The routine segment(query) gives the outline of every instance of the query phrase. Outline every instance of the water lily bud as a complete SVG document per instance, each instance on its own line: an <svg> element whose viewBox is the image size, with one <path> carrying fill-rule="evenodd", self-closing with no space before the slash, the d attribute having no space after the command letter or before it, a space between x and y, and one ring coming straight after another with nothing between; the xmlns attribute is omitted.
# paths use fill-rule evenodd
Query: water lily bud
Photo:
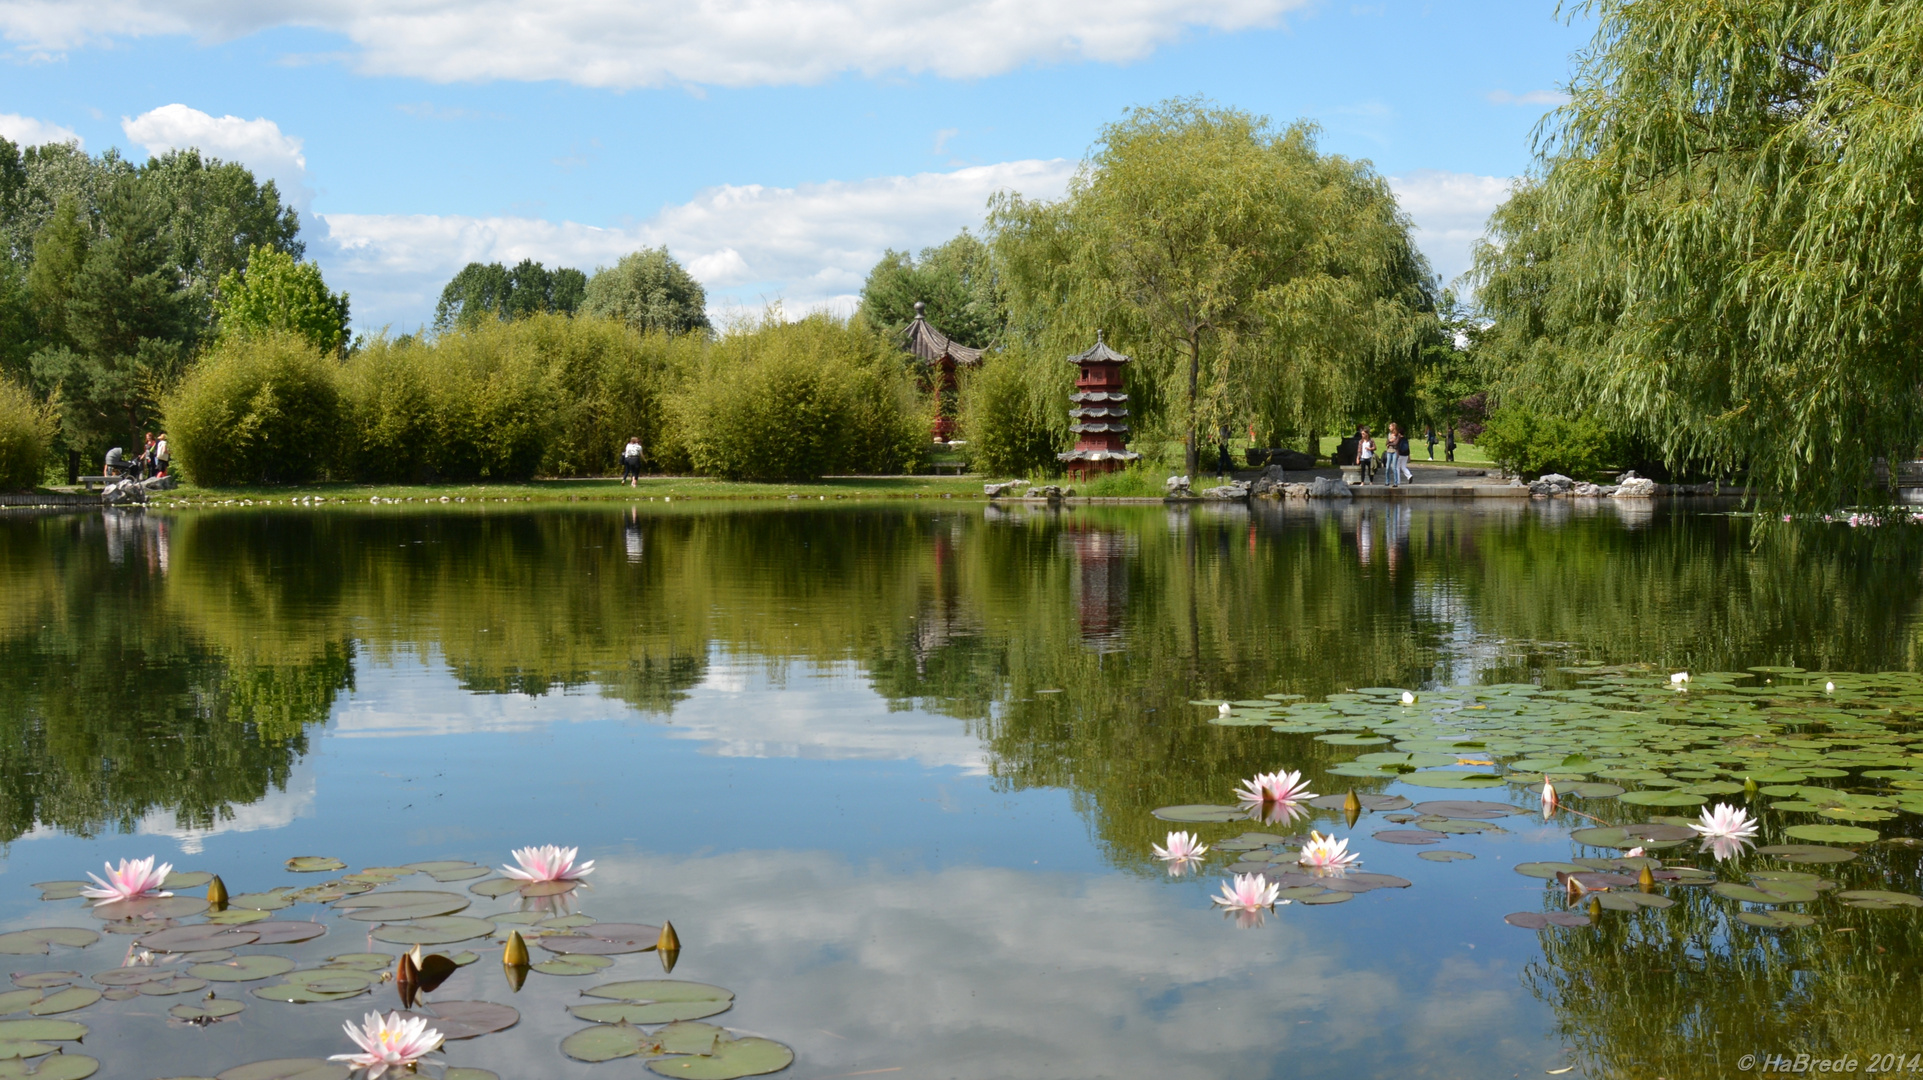
<svg viewBox="0 0 1923 1080"><path fill-rule="evenodd" d="M678 936L671 923L665 921L658 937L657 948L663 950L677 951L681 948Z"/></svg>
<svg viewBox="0 0 1923 1080"><path fill-rule="evenodd" d="M507 964L503 969L505 978L514 992L518 993L524 984L530 968L526 965L519 965Z"/></svg>
<svg viewBox="0 0 1923 1080"><path fill-rule="evenodd" d="M526 943L518 931L512 931L503 951L503 964L510 967L528 967L531 961Z"/></svg>
<svg viewBox="0 0 1923 1080"><path fill-rule="evenodd" d="M1654 892L1655 882L1650 866L1645 865L1639 869L1638 880L1638 886L1644 892Z"/></svg>
<svg viewBox="0 0 1923 1080"><path fill-rule="evenodd" d="M1759 786L1755 780L1750 777L1746 777L1743 786L1746 796L1754 797L1759 791Z"/></svg>
<svg viewBox="0 0 1923 1080"><path fill-rule="evenodd" d="M418 968L412 956L404 952L399 959L396 970L396 981L404 984L415 982L418 978Z"/></svg>
<svg viewBox="0 0 1923 1080"><path fill-rule="evenodd" d="M209 906L217 911L226 909L229 899L229 894L221 878L217 875L212 878L207 887L206 898Z"/></svg>
<svg viewBox="0 0 1923 1080"><path fill-rule="evenodd" d="M1592 896L1587 907L1587 914L1593 922L1600 922L1603 910L1599 897Z"/></svg>

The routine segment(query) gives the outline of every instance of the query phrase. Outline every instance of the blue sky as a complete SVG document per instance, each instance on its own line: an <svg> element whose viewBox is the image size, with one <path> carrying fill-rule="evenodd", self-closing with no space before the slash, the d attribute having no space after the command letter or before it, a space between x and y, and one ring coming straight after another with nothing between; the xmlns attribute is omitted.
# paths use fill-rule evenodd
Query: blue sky
<svg viewBox="0 0 1923 1080"><path fill-rule="evenodd" d="M1288 0L960 0L944 5L840 0L304 0L265 5L243 0L0 0L8 61L0 69L0 135L31 142L76 136L93 152L115 145L131 156L192 144L276 178L303 210L310 252L335 286L352 293L356 329L410 328L429 318L441 284L469 259L534 259L591 270L637 247L665 243L708 285L716 312L845 307L884 248L920 248L980 222L984 201L999 189L1054 196L1104 125L1135 105L1188 94L1323 128L1324 150L1369 159L1392 181L1439 273L1453 278L1509 179L1529 167L1532 131L1554 102L1590 26L1557 17L1553 0L1352 4Z"/></svg>

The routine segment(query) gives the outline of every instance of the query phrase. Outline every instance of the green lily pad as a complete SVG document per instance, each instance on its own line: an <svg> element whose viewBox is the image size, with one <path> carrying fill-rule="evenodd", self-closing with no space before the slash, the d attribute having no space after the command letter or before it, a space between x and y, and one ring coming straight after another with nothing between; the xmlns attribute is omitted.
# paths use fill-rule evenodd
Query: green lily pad
<svg viewBox="0 0 1923 1080"><path fill-rule="evenodd" d="M1228 822L1242 820L1247 817L1247 811L1241 807L1201 804L1190 804L1158 808L1152 811L1153 816L1161 820L1179 822Z"/></svg>
<svg viewBox="0 0 1923 1080"><path fill-rule="evenodd" d="M282 983L269 986L255 988L250 992L263 999L291 1003L311 1003L341 1000L354 997L367 992L366 988L333 992L315 989L306 985L291 983Z"/></svg>
<svg viewBox="0 0 1923 1080"><path fill-rule="evenodd" d="M1512 869L1525 876L1546 880L1554 879L1558 873L1578 873L1585 872L1586 868L1578 864L1567 862L1539 861L1516 864Z"/></svg>
<svg viewBox="0 0 1923 1080"><path fill-rule="evenodd" d="M378 973L383 971L396 962L396 957L382 953L351 953L328 958L328 965L353 968Z"/></svg>
<svg viewBox="0 0 1923 1080"><path fill-rule="evenodd" d="M654 950L662 932L660 927L646 924L596 923L567 932L542 935L538 942L541 948L553 952L567 954L618 955Z"/></svg>
<svg viewBox="0 0 1923 1080"><path fill-rule="evenodd" d="M512 879L502 878L496 878L479 882L469 887L469 891L475 894L491 898L496 898L519 890L521 883Z"/></svg>
<svg viewBox="0 0 1923 1080"><path fill-rule="evenodd" d="M203 898L188 896L146 897L132 900L96 902L90 910L91 914L105 921L175 919L184 918L199 914L207 909L207 902Z"/></svg>
<svg viewBox="0 0 1923 1080"><path fill-rule="evenodd" d="M207 981L198 978L175 975L170 975L161 979L140 983L138 989L141 995L155 997L197 992L207 987Z"/></svg>
<svg viewBox="0 0 1923 1080"><path fill-rule="evenodd" d="M792 1050L783 1044L759 1037L719 1040L710 1055L686 1057L663 1057L648 1061L648 1068L659 1075L696 1080L726 1080L781 1071L793 1063L794 1057Z"/></svg>
<svg viewBox="0 0 1923 1080"><path fill-rule="evenodd" d="M557 976L577 976L593 974L612 965L614 961L602 956L588 954L563 956L533 964L531 970L545 974Z"/></svg>
<svg viewBox="0 0 1923 1080"><path fill-rule="evenodd" d="M26 1009L42 1000L44 996L42 990L35 988L23 988L0 994L0 1015L26 1011Z"/></svg>
<svg viewBox="0 0 1923 1080"><path fill-rule="evenodd" d="M32 1078L36 1080L83 1080L97 1072L100 1066L99 1061L86 1055L61 1053L46 1057L31 1065L24 1059L0 1060L0 1080L15 1080L19 1078Z"/></svg>
<svg viewBox="0 0 1923 1080"><path fill-rule="evenodd" d="M1852 826L1812 824L1793 826L1785 830L1785 835L1796 839L1827 843L1869 843L1878 839L1880 834L1874 830Z"/></svg>
<svg viewBox="0 0 1923 1080"><path fill-rule="evenodd" d="M334 909L348 912L348 917L360 921L392 922L451 915L470 906L472 900L455 893L412 890L399 890L390 892L377 891L346 897L333 903Z"/></svg>
<svg viewBox="0 0 1923 1080"><path fill-rule="evenodd" d="M48 901L72 899L80 897L84 889L94 887L91 881L50 881L35 884L31 887L42 890L41 900Z"/></svg>
<svg viewBox="0 0 1923 1080"><path fill-rule="evenodd" d="M1701 806L1706 800L1704 796L1676 790L1640 790L1626 793L1618 797L1621 802L1635 805L1656 806Z"/></svg>
<svg viewBox="0 0 1923 1080"><path fill-rule="evenodd" d="M1441 862L1448 862L1473 860L1475 856L1468 853L1446 850L1426 850L1418 853L1418 857L1428 861Z"/></svg>
<svg viewBox="0 0 1923 1080"><path fill-rule="evenodd" d="M1711 887L1711 891L1727 898L1747 903L1773 905L1811 902L1818 898L1819 891L1799 883L1773 882L1752 886L1731 882L1719 882Z"/></svg>
<svg viewBox="0 0 1923 1080"><path fill-rule="evenodd" d="M443 1076L443 1080L500 1080L499 1075L488 1070L464 1067L455 1067L447 1069Z"/></svg>
<svg viewBox="0 0 1923 1080"><path fill-rule="evenodd" d="M444 916L418 919L410 923L382 924L371 933L376 940L405 945L436 945L453 943L493 934L494 924L489 920L465 916Z"/></svg>
<svg viewBox="0 0 1923 1080"><path fill-rule="evenodd" d="M509 1006L487 1001L464 1000L460 1001L437 1001L419 1011L404 1012L404 1016L424 1018L449 1041L473 1038L512 1027L520 1021L520 1012Z"/></svg>
<svg viewBox="0 0 1923 1080"><path fill-rule="evenodd" d="M1397 781L1412 786L1440 789L1479 789L1503 786L1504 778L1498 774L1449 771L1419 771L1401 775Z"/></svg>
<svg viewBox="0 0 1923 1080"><path fill-rule="evenodd" d="M48 995L29 1009L29 1013L34 1016L49 1016L80 1010L101 1000L101 991L86 987L70 987Z"/></svg>
<svg viewBox="0 0 1923 1080"><path fill-rule="evenodd" d="M31 989L45 989L77 983L81 977L78 972L64 971L48 971L46 972L14 973L11 978L15 985Z"/></svg>
<svg viewBox="0 0 1923 1080"><path fill-rule="evenodd" d="M238 1067L217 1074L216 1080L347 1080L353 1070L345 1065L314 1058L268 1060Z"/></svg>
<svg viewBox="0 0 1923 1080"><path fill-rule="evenodd" d="M1814 917L1803 913L1782 911L1751 912L1747 911L1736 914L1737 920L1746 924L1765 929L1785 929L1812 926L1816 921Z"/></svg>
<svg viewBox="0 0 1923 1080"><path fill-rule="evenodd" d="M188 969L192 976L218 982L246 982L283 975L295 969L296 965L294 961L285 957L263 954L254 954L235 958L225 962L197 964Z"/></svg>
<svg viewBox="0 0 1923 1080"><path fill-rule="evenodd" d="M197 888L206 885L212 880L213 874L206 872L172 872L164 880L161 887L169 891Z"/></svg>
<svg viewBox="0 0 1923 1080"><path fill-rule="evenodd" d="M1847 849L1817 845L1771 845L1758 848L1756 852L1795 864L1833 864L1851 861L1858 857L1858 853Z"/></svg>
<svg viewBox="0 0 1923 1080"><path fill-rule="evenodd" d="M1866 822L1876 822L1894 819L1897 815L1892 811L1863 807L1837 807L1833 806L1818 810L1819 816L1836 820Z"/></svg>
<svg viewBox="0 0 1923 1080"><path fill-rule="evenodd" d="M596 1063L644 1054L656 1054L661 1052L660 1041L650 1033L623 1022L619 1023L599 1023L575 1032L563 1039L559 1047L565 1055L580 1061Z"/></svg>
<svg viewBox="0 0 1923 1080"><path fill-rule="evenodd" d="M1891 907L1902 907L1923 908L1923 898L1912 894L1882 890L1862 889L1842 891L1836 894L1839 899L1854 906L1862 906L1852 902L1871 901Z"/></svg>
<svg viewBox="0 0 1923 1080"><path fill-rule="evenodd" d="M1673 906L1675 901L1668 897L1657 894L1610 890L1595 895L1599 903L1604 909L1625 912L1631 912L1647 908L1661 909Z"/></svg>
<svg viewBox="0 0 1923 1080"><path fill-rule="evenodd" d="M286 863L287 870L298 873L331 872L346 869L347 864L337 858L314 856L303 856L289 859Z"/></svg>
<svg viewBox="0 0 1923 1080"><path fill-rule="evenodd" d="M1347 902L1352 899L1355 894L1342 891L1325 891L1317 895L1302 898L1297 903L1306 905L1317 906Z"/></svg>
<svg viewBox="0 0 1923 1080"><path fill-rule="evenodd" d="M228 910L208 913L206 923L214 925L227 926L243 925L270 920L271 916L269 911L244 908L232 908Z"/></svg>
<svg viewBox="0 0 1923 1080"><path fill-rule="evenodd" d="M0 954L15 955L44 955L50 953L50 945L57 944L68 947L83 948L100 941L100 933L88 929L64 927L44 927L0 934Z"/></svg>
<svg viewBox="0 0 1923 1080"><path fill-rule="evenodd" d="M586 996L615 1000L621 1004L610 1006L588 1005L569 1010L579 1018L601 1023L634 1023L649 1024L698 1019L724 1011L731 1006L734 994L724 988L701 983L677 980L637 980L602 985L583 992ZM585 1015L583 1010L599 1010L596 1015ZM600 1019L603 1011L609 1018Z"/></svg>
<svg viewBox="0 0 1923 1080"><path fill-rule="evenodd" d="M1558 792L1561 797L1573 797L1591 799L1612 798L1622 795L1625 789L1619 785L1599 782L1575 782L1558 787Z"/></svg>
<svg viewBox="0 0 1923 1080"><path fill-rule="evenodd" d="M0 1060L7 1060L36 1057L51 1053L57 1048L50 1044L27 1041L0 1041Z"/></svg>
<svg viewBox="0 0 1923 1080"><path fill-rule="evenodd" d="M77 1041L85 1037L89 1030L86 1025L73 1021L41 1019L20 1019L16 1020L0 1020L0 1041L20 1041L43 1042Z"/></svg>
<svg viewBox="0 0 1923 1080"><path fill-rule="evenodd" d="M228 900L229 908L241 908L262 911L272 911L284 909L291 906L293 902L280 892L264 892L234 895Z"/></svg>
<svg viewBox="0 0 1923 1080"><path fill-rule="evenodd" d="M216 1021L240 1013L246 1008L245 1004L236 1000L216 998L188 1004L176 1005L169 1009L169 1014L175 1018L185 1021L201 1023Z"/></svg>

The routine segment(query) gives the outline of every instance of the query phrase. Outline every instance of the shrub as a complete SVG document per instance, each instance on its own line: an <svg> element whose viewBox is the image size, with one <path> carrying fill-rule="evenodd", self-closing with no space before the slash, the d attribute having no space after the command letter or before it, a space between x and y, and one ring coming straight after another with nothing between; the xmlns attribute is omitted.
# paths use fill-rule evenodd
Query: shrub
<svg viewBox="0 0 1923 1080"><path fill-rule="evenodd" d="M332 462L339 439L340 409L336 365L302 337L285 331L224 341L203 357L162 403L174 463L198 484L212 486L262 482L301 482L314 479Z"/></svg>
<svg viewBox="0 0 1923 1080"><path fill-rule="evenodd" d="M538 316L516 324L514 330L543 358L555 395L554 425L541 469L550 475L608 475L619 471L619 451L631 435L641 438L649 462L658 465L675 459L662 404L664 390L674 385L679 374L697 368L706 339L696 335L670 336L661 331L640 332L613 320Z"/></svg>
<svg viewBox="0 0 1923 1080"><path fill-rule="evenodd" d="M727 335L713 345L676 394L672 410L680 450L698 471L735 479L806 480L833 473L906 471L916 464L927 438L928 420L902 359L876 334L825 314L788 324L771 322Z"/></svg>
<svg viewBox="0 0 1923 1080"><path fill-rule="evenodd" d="M1034 370L1029 357L1019 351L988 354L980 367L964 375L960 396L960 429L967 442L973 470L989 476L1022 476L1038 473L1054 474L1061 468L1056 456L1066 437L1052 421L1067 414L1069 389L1065 379L1050 379L1048 369Z"/></svg>
<svg viewBox="0 0 1923 1080"><path fill-rule="evenodd" d="M24 490L33 488L40 482L47 454L57 429L55 410L51 406L39 403L25 387L0 379L0 490Z"/></svg>
<svg viewBox="0 0 1923 1080"><path fill-rule="evenodd" d="M1538 413L1518 405L1500 407L1490 415L1477 445L1503 468L1522 475L1535 476L1553 472L1580 478L1592 475L1605 465L1612 446L1612 434L1589 415L1572 419Z"/></svg>

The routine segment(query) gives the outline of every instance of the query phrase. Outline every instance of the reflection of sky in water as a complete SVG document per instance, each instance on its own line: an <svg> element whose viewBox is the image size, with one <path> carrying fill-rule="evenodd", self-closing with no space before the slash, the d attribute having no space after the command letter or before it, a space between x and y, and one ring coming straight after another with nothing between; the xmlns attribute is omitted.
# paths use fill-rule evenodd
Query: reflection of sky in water
<svg viewBox="0 0 1923 1080"><path fill-rule="evenodd" d="M1416 889L1376 891L1334 908L1283 907L1261 930L1237 931L1207 904L1218 877L1170 883L1111 870L1063 790L996 791L955 720L887 710L854 669L787 669L777 683L758 665L719 662L668 725L593 695L468 695L432 666L369 667L287 788L207 834L147 821L142 840L45 836L13 845L0 900L7 924L77 922L68 905L38 904L26 882L75 876L104 857L158 851L184 868L218 870L236 892L298 881L280 867L293 854L333 854L361 866L458 856L499 863L512 845L554 841L583 845L601 866L583 910L605 920L673 918L686 947L677 976L725 984L739 996L725 1023L789 1042L800 1056L797 1079L899 1067L899 1075L972 1077L1485 1076L1562 1064L1516 971L1535 954L1535 937L1503 926L1491 911L1535 906L1539 883L1514 875L1488 880L1365 841L1368 868L1416 879ZM338 1020L371 1007L367 999L302 1008L252 999L242 1019L202 1031L164 1026L165 1000L102 1004L77 1017L97 1026L87 1046L108 1064L101 1077L142 1080L287 1053L339 1052ZM454 1063L484 1064L507 1077L613 1076L613 1068L564 1063L555 1046L574 1027L557 995L505 997L496 967L483 961L440 993L515 1001L527 1015L514 1032L456 1046ZM1482 859L1504 862L1555 855L1567 842L1524 821L1516 835L1477 842ZM550 995L655 970L647 956L627 959L606 978L541 983ZM316 957L368 947L352 923L302 951ZM111 938L84 954L83 971L112 964L123 942ZM71 954L15 967L71 964Z"/></svg>

